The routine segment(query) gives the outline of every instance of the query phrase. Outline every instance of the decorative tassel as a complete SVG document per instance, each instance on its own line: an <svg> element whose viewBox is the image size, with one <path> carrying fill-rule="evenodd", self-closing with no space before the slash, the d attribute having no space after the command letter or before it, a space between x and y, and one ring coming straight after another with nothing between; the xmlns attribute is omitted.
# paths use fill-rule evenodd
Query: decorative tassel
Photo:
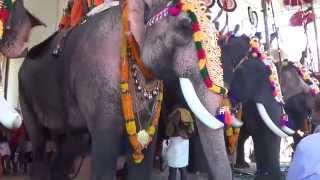
<svg viewBox="0 0 320 180"><path fill-rule="evenodd" d="M283 114L280 120L280 124L281 128L283 126L289 126L289 122L288 117L286 114Z"/></svg>
<svg viewBox="0 0 320 180"><path fill-rule="evenodd" d="M181 10L181 8L180 10L177 6L174 6L170 7L168 11L171 16L178 16L180 14Z"/></svg>

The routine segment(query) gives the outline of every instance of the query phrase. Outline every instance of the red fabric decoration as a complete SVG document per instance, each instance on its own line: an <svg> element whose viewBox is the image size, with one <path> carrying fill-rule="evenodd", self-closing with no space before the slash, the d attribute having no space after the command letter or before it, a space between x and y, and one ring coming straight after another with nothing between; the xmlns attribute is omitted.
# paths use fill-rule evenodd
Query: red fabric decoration
<svg viewBox="0 0 320 180"><path fill-rule="evenodd" d="M272 1L273 0L265 0L267 4L270 4Z"/></svg>
<svg viewBox="0 0 320 180"><path fill-rule="evenodd" d="M293 26L303 26L314 21L316 19L316 15L310 11L298 11L297 13L293 14L291 18L290 19L290 25Z"/></svg>
<svg viewBox="0 0 320 180"><path fill-rule="evenodd" d="M284 0L283 3L284 1L284 5L289 6L294 6L301 5L306 3L310 3L313 1L311 0Z"/></svg>

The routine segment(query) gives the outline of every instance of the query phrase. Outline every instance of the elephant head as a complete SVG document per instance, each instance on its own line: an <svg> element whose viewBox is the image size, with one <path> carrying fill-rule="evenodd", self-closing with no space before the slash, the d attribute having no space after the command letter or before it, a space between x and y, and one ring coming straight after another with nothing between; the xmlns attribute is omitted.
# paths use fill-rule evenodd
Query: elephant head
<svg viewBox="0 0 320 180"><path fill-rule="evenodd" d="M299 142L306 133L310 133L311 129L310 125L309 120L312 119L316 122L319 118L319 107L317 102L319 98L319 94L315 94L314 88L317 88L318 85L314 85L316 82L302 78L301 69L303 67L291 62L285 61L280 65L280 71L279 75L281 80L281 85L284 96L285 102L285 109L289 117L290 121L290 126L298 132L294 137L295 145ZM305 71L310 77L311 74Z"/></svg>
<svg viewBox="0 0 320 180"><path fill-rule="evenodd" d="M12 1L10 8L8 7L4 8L8 11L8 15L7 19L3 13L1 19L5 19L3 23L3 36L0 40L0 52L4 54L7 58L15 58L20 57L26 54L27 46L28 39L32 28L38 25L44 25L40 21L24 8L23 0ZM2 5L4 2L1 0Z"/></svg>
<svg viewBox="0 0 320 180"><path fill-rule="evenodd" d="M220 38L220 46L222 51L222 55L221 57L223 69L225 86L230 87L231 81L232 80L234 76L234 72L237 67L241 65L241 63L245 61L250 47L249 43L250 39L247 35L242 35L238 37L232 35L230 36L222 36L222 38Z"/></svg>
<svg viewBox="0 0 320 180"><path fill-rule="evenodd" d="M256 108L261 118L265 124L272 132L281 137L288 137L286 136L291 135L295 132L289 128L287 124L283 124L284 111L282 103L276 100L273 93L273 88L269 80L270 76L272 72L265 63L257 59L253 58L249 58L237 68L234 74L234 78L232 80L230 91L230 95L234 103L235 102L251 102L256 104Z"/></svg>
<svg viewBox="0 0 320 180"><path fill-rule="evenodd" d="M160 1L155 1L149 11L150 15L147 14L147 24L145 37L141 51L143 61L146 67L152 70L155 76L160 79L164 80L164 83L169 82L175 82L179 83L179 79L186 102L192 111L196 116L196 123L204 153L210 169L209 173L215 179L232 179L231 171L227 156L223 131L223 123L216 119L215 115L223 97L210 91L204 83L199 71L198 58L195 44L193 40L193 36L192 23L186 12L183 12L175 16L168 14L168 8L172 7L169 1ZM175 91L166 92L179 97L180 90L178 89Z"/></svg>

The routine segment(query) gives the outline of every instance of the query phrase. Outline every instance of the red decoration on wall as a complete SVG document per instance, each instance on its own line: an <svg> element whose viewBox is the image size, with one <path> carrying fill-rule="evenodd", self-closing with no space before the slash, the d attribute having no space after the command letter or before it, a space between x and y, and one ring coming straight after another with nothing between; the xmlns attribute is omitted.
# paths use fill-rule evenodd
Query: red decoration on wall
<svg viewBox="0 0 320 180"><path fill-rule="evenodd" d="M314 0L284 0L283 3L284 1L284 5L289 6L295 6L304 4L309 3L310 3Z"/></svg>
<svg viewBox="0 0 320 180"><path fill-rule="evenodd" d="M310 10L306 10L308 11L299 11L292 15L292 17L290 19L290 25L293 26L303 26L314 21L316 19L316 15Z"/></svg>
<svg viewBox="0 0 320 180"><path fill-rule="evenodd" d="M272 1L273 0L265 0L267 4L270 4Z"/></svg>

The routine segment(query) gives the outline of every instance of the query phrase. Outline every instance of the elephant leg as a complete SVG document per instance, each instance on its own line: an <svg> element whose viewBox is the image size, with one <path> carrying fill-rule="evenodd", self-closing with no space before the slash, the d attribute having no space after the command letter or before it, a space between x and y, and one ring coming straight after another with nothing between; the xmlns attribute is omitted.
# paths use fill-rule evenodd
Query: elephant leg
<svg viewBox="0 0 320 180"><path fill-rule="evenodd" d="M91 173L92 171L91 178L93 180L116 180L116 167L117 157L119 154L120 144L121 138L121 134L117 132L116 133L114 129L107 128L109 129L102 130L98 130L91 133L92 151L92 166Z"/></svg>
<svg viewBox="0 0 320 180"><path fill-rule="evenodd" d="M82 154L88 152L88 149L90 145L90 137L86 134L71 134L66 136L61 137L61 141L57 144L59 144L58 153L52 163L51 168L52 175L51 180L70 180L69 175L72 170L74 166L75 159Z"/></svg>
<svg viewBox="0 0 320 180"><path fill-rule="evenodd" d="M209 175L210 179L216 179L231 180L232 178L231 168L229 162L226 151L226 148L223 130L224 129L214 130L208 128L201 122L196 118L196 125L198 129L198 134L199 134L202 147L209 166Z"/></svg>
<svg viewBox="0 0 320 180"><path fill-rule="evenodd" d="M247 140L250 135L245 129L241 129L238 142L237 149L236 165L234 166L237 168L249 168L249 164L246 162L245 161L244 145L246 140Z"/></svg>
<svg viewBox="0 0 320 180"><path fill-rule="evenodd" d="M256 132L254 133L253 138L255 151L255 155L257 163L257 175L255 179L255 180L274 179L280 179L280 164L279 160L280 146L280 138L272 132L265 126L261 120L258 123Z"/></svg>
<svg viewBox="0 0 320 180"><path fill-rule="evenodd" d="M45 131L42 126L38 123L36 119L37 119L36 116L31 108L26 102L20 90L20 104L23 116L24 125L25 125L28 135L32 144L33 152L33 161L31 165L30 172L30 176L32 180L48 180L49 178L49 167L47 162L46 164L45 153L45 146L46 136Z"/></svg>
<svg viewBox="0 0 320 180"><path fill-rule="evenodd" d="M144 155L144 159L142 163L140 164L135 164L132 159L132 155L131 151L130 154L128 156L128 175L127 180L148 180L152 179L151 177L153 170L153 164L155 155L155 151L157 138L155 136L153 140L153 141L145 151Z"/></svg>

